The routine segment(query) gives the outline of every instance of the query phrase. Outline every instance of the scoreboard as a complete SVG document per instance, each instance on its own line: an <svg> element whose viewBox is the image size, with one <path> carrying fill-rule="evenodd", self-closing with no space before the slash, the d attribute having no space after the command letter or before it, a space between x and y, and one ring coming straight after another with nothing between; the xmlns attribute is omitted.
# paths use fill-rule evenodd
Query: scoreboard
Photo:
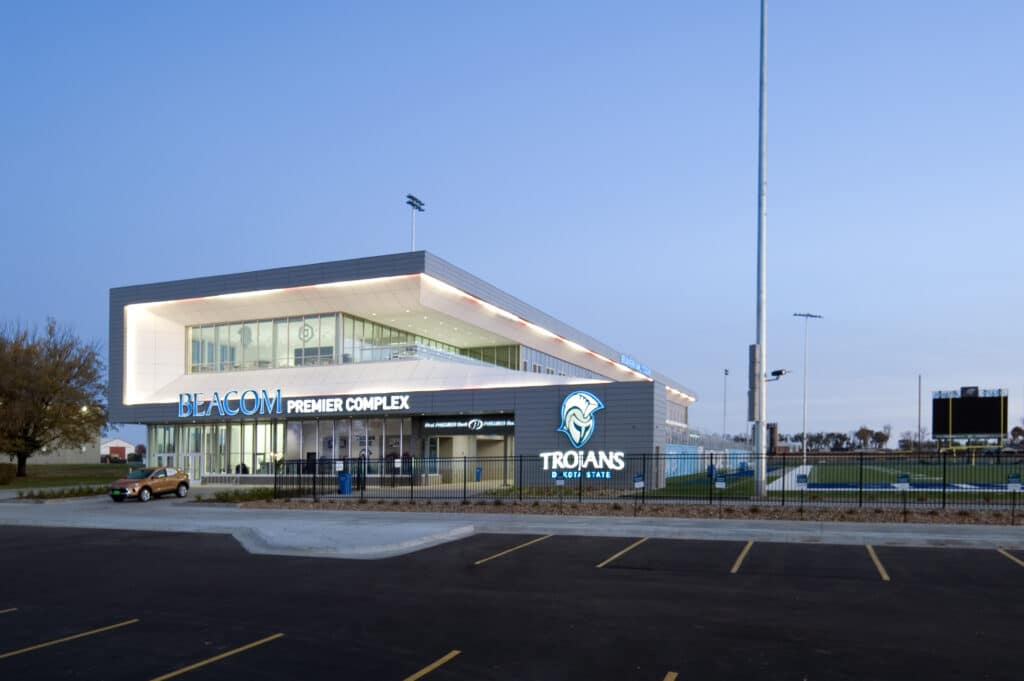
<svg viewBox="0 0 1024 681"><path fill-rule="evenodd" d="M953 436L983 436L998 437L1006 433L1008 421L1007 395L1005 390L980 390L976 387L965 387L957 391L938 392L933 394L932 435L937 438Z"/></svg>

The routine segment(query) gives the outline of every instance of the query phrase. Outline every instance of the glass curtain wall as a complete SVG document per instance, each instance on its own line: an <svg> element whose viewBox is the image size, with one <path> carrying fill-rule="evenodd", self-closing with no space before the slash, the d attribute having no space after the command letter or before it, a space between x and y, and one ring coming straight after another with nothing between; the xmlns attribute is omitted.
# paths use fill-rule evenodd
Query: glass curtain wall
<svg viewBox="0 0 1024 681"><path fill-rule="evenodd" d="M431 338L411 333L358 317L334 313L188 327L189 355L187 365L190 373L217 372L271 368L286 368L389 360L416 356L418 348L469 358L510 369L519 369L521 351L518 345L506 345L463 348Z"/></svg>
<svg viewBox="0 0 1024 681"><path fill-rule="evenodd" d="M180 425L156 425L148 427L149 465L176 465L176 454L202 453L205 474L240 475L273 475L275 459L305 460L311 456L316 459L362 458L365 472L375 475L410 472L412 457L421 455L412 439L412 419L408 418L345 419L310 421L237 422L228 424Z"/></svg>

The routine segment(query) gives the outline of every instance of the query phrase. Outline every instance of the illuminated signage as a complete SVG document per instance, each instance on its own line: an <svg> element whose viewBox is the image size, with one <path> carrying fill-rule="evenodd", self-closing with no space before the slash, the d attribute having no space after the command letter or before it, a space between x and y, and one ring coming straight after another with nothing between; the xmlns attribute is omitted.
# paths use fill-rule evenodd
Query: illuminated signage
<svg viewBox="0 0 1024 681"><path fill-rule="evenodd" d="M601 478L610 479L613 471L620 471L625 468L624 451L582 450L596 430L596 413L606 407L596 395L588 391L575 391L564 399L561 406L561 422L557 431L565 435L574 449L540 453L543 471L551 471L551 477L558 480L559 476L566 478Z"/></svg>
<svg viewBox="0 0 1024 681"><path fill-rule="evenodd" d="M595 429L595 422L594 413L604 408L603 402L589 391L575 391L564 399L561 408L561 426L556 430L565 434L574 448L581 448L589 441Z"/></svg>
<svg viewBox="0 0 1024 681"><path fill-rule="evenodd" d="M515 423L512 418L483 416L484 417L451 417L423 420L422 425L423 431L442 432L463 432L472 433L490 431L508 431L514 428Z"/></svg>
<svg viewBox="0 0 1024 681"><path fill-rule="evenodd" d="M367 396L316 398L296 398L286 400L286 412L302 414L337 413L373 411L408 411L410 395L372 395Z"/></svg>
<svg viewBox="0 0 1024 681"><path fill-rule="evenodd" d="M274 391L247 389L221 392L216 391L208 396L203 393L183 393L179 395L178 414L179 418L219 416L264 416L282 414L324 414L390 411L410 411L410 395L375 395L316 398L282 398L280 389Z"/></svg>
<svg viewBox="0 0 1024 681"><path fill-rule="evenodd" d="M202 393L184 393L179 395L178 417L205 417L213 415L223 416L250 415L269 415L282 413L282 399L280 389L270 393L265 390L246 389L248 390L229 390L223 393L214 392L208 398Z"/></svg>
<svg viewBox="0 0 1024 681"><path fill-rule="evenodd" d="M628 355L622 354L620 357L620 363L634 370L647 376L651 376L651 370L648 366L637 361Z"/></svg>

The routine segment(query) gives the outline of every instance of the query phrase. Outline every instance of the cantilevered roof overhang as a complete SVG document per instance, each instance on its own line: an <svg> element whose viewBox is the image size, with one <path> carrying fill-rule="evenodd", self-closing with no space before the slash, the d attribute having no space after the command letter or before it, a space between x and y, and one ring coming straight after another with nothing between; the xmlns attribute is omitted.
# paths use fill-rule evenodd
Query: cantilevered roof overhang
<svg viewBox="0 0 1024 681"><path fill-rule="evenodd" d="M428 252L414 252L119 288L111 290L111 401L124 382L118 374L124 365L126 330L130 332L132 314L141 311L184 326L333 312L340 311L461 347L522 344L617 381L656 380L666 385L670 400L688 403L697 399L695 393L654 371L649 376L622 363L622 353L573 328Z"/></svg>

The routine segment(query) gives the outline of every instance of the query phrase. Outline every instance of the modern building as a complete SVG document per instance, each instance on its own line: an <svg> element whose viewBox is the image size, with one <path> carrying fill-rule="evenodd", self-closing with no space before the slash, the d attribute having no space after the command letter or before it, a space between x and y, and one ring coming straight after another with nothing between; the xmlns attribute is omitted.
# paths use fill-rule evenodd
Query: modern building
<svg viewBox="0 0 1024 681"><path fill-rule="evenodd" d="M688 409L696 399L694 392L629 355L571 327L432 254L423 251L117 288L110 291L110 421L147 424L149 464L181 466L195 478L266 482L278 460L362 459L371 473L383 473L414 459L436 463L461 456L536 461L529 471L482 470L476 476L552 478L560 469L608 478L625 476L620 457L663 452L687 439Z"/></svg>

